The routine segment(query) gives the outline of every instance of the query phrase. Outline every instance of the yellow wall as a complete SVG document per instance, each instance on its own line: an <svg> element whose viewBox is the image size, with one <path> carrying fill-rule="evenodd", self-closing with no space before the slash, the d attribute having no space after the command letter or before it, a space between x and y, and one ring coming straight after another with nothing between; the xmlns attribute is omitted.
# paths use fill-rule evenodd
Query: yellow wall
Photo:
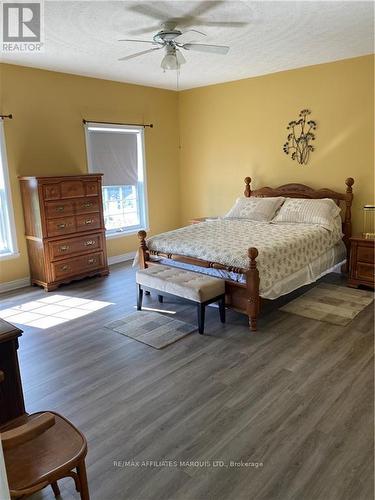
<svg viewBox="0 0 375 500"><path fill-rule="evenodd" d="M54 175L86 172L86 157L82 118L102 121L125 122L154 122L154 128L145 132L150 227L153 234L184 224L192 217L225 213L243 190L243 178L249 174L253 179L253 187L272 186L290 182L301 182L316 187L327 187L343 191L345 178L351 176L355 178L355 198L353 214L355 230L361 231L361 206L374 201L374 56L357 58L180 92L169 91L10 65L0 65L0 113L14 113L14 120L4 122L20 257L0 262L0 283L15 280L29 275L22 212L17 175ZM312 110L311 118L317 121L315 150L308 165L300 166L283 153L282 148L287 136L286 126L304 107ZM113 256L134 250L138 244L135 235L107 241L108 253Z"/></svg>
<svg viewBox="0 0 375 500"><path fill-rule="evenodd" d="M151 232L155 233L178 227L180 219L178 192L179 188L177 96L176 92L34 69L13 65L2 64L0 70L0 113L13 113L14 119L4 121L8 159L11 181L20 257L0 262L0 282L12 281L29 275L21 202L17 175L47 175L78 174L87 171L85 144L82 118L101 121L133 123L154 123L154 129L145 128L145 142L147 170L149 217ZM109 257L135 250L138 245L136 235L106 241Z"/></svg>
<svg viewBox="0 0 375 500"><path fill-rule="evenodd" d="M361 232L362 218L361 207L366 203L373 203L374 196L374 56L357 58L297 69L254 78L184 91L179 94L180 139L181 143L181 213L183 222L194 216L209 216L225 213L243 191L243 178L248 175L253 178L253 188L269 185L275 187L281 184L292 182L309 184L315 188L324 187L345 191L345 179L351 175L354 179L354 229ZM297 118L300 110L306 108L312 110L311 118L317 121L315 149L308 164L302 167L283 152L282 147L286 140L288 122Z"/></svg>

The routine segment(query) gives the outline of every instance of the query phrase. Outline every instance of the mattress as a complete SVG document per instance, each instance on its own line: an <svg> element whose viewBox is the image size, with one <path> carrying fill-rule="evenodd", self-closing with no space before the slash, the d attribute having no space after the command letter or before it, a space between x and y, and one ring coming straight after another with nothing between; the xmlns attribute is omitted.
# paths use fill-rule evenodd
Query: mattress
<svg viewBox="0 0 375 500"><path fill-rule="evenodd" d="M341 241L342 235L339 225L332 232L317 225L288 223L278 224L235 219L221 219L208 221L160 234L148 239L147 244L150 251L174 254L195 258L245 270L249 268L248 247L258 248L257 266L260 274L260 295L265 298L275 298L316 279L321 273L345 259L345 248ZM193 266L188 268L203 272L213 273L217 276L239 282L244 281L244 275L218 270L202 268ZM165 259L160 262L177 265L174 261Z"/></svg>

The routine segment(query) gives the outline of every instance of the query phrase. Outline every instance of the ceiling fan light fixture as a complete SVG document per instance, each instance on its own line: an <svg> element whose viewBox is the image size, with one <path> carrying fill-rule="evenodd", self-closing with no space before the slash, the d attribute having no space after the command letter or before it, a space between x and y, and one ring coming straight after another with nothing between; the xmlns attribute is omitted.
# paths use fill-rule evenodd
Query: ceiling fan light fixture
<svg viewBox="0 0 375 500"><path fill-rule="evenodd" d="M179 64L177 60L176 55L172 54L166 54L162 60L161 63L161 67L165 70L176 70L179 68Z"/></svg>
<svg viewBox="0 0 375 500"><path fill-rule="evenodd" d="M163 59L162 58L161 65L162 69L167 70L178 70L182 64L186 63L186 61L182 54L177 50L175 48L171 48L167 47L167 52Z"/></svg>

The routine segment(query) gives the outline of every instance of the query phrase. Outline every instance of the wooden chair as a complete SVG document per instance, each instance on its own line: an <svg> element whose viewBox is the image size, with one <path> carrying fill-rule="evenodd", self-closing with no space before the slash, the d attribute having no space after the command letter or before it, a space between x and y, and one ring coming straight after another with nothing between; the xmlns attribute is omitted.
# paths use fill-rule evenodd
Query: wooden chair
<svg viewBox="0 0 375 500"><path fill-rule="evenodd" d="M80 494L81 500L89 500L89 495L85 464L85 457L87 453L87 443L85 437L67 420L59 414L52 412L42 412L29 415L25 414L11 421L1 429L1 437L11 498L16 499L23 498L50 485L56 497L60 494L57 480L70 476L74 479L76 489Z"/></svg>

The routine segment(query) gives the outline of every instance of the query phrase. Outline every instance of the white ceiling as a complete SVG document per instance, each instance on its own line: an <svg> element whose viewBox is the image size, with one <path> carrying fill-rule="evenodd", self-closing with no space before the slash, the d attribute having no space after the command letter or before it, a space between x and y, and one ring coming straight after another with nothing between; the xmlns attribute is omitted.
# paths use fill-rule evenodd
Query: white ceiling
<svg viewBox="0 0 375 500"><path fill-rule="evenodd" d="M45 0L45 49L43 53L23 53L3 54L2 61L11 63L119 81L172 89L176 89L176 71L163 72L160 67L163 51L158 51L121 63L117 58L146 49L148 45L116 41L120 38L134 38L151 39L161 22L171 18L181 18L192 14L201 20L200 25L194 22L189 26L204 31L207 35L201 43L223 44L231 46L228 55L221 55L183 51L187 62L181 69L179 88L184 89L271 73L288 69L374 53L374 4L370 1L298 1L294 2L280 1L190 1L51 1ZM211 23L221 21L243 23L240 27L203 25L203 21ZM137 30L147 30L147 34L134 34Z"/></svg>

